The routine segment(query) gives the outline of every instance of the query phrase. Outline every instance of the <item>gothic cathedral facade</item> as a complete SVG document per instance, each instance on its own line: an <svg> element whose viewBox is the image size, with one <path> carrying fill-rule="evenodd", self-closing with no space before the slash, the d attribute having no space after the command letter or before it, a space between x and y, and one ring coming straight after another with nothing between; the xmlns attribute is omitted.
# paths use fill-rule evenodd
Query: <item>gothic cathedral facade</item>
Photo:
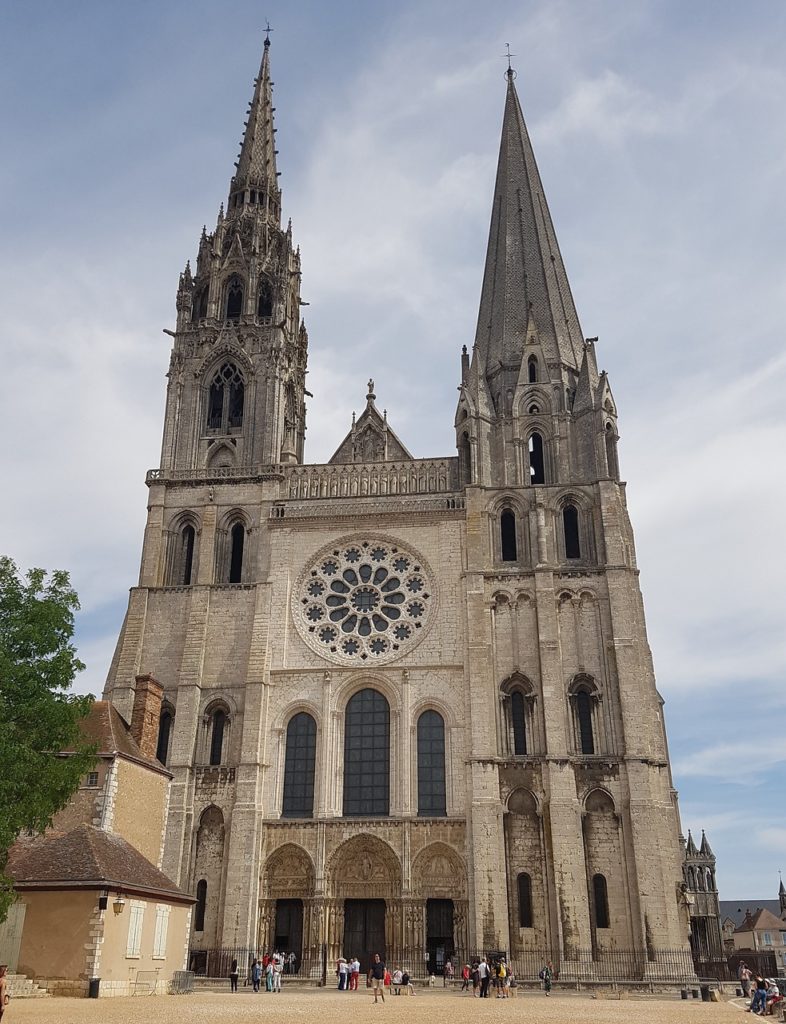
<svg viewBox="0 0 786 1024"><path fill-rule="evenodd" d="M305 962L384 951L389 960L420 956L436 971L448 955L504 949L514 958L546 951L567 970L616 949L639 952L655 975L667 951L687 950L687 924L679 902L682 870L678 812L646 630L631 526L617 460L617 411L607 376L598 372L594 342L583 338L511 72L509 76L475 346L462 352L455 456L415 459L377 408L371 381L364 410L328 464L304 462L307 335L300 311L300 255L282 218L270 76L270 46L266 43L226 208L179 279L160 467L148 473L148 510L138 586L134 586L104 693L129 718L137 675L150 674L164 686L158 754L173 774L162 870L196 896L191 949L283 947Z"/></svg>

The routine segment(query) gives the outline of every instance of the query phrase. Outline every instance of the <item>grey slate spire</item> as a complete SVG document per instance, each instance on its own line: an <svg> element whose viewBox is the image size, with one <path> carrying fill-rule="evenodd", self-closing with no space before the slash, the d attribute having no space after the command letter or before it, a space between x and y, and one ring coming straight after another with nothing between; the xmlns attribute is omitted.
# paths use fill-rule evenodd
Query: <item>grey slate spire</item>
<svg viewBox="0 0 786 1024"><path fill-rule="evenodd" d="M273 125L272 84L270 78L270 41L268 36L264 41L263 55L249 111L240 153L230 188L230 196L240 190L252 188L278 195L275 138L275 130Z"/></svg>
<svg viewBox="0 0 786 1024"><path fill-rule="evenodd" d="M475 345L490 378L501 366L506 369L520 366L530 313L548 363L559 361L576 370L580 368L584 349L582 333L537 166L514 83L514 73L509 69L506 100L490 230Z"/></svg>

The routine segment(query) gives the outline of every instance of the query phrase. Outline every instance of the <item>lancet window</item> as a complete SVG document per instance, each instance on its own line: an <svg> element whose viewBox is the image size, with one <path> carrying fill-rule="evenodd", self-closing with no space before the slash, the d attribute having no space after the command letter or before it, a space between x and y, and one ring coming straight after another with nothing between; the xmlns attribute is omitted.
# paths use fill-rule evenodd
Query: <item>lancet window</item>
<svg viewBox="0 0 786 1024"><path fill-rule="evenodd" d="M313 816L314 788L316 757L316 723L313 717L304 711L291 717L287 727L282 812L282 818L309 818Z"/></svg>
<svg viewBox="0 0 786 1024"><path fill-rule="evenodd" d="M242 314L243 310L244 290L243 282L239 275L233 274L229 279L226 286L226 320L238 320Z"/></svg>
<svg viewBox="0 0 786 1024"><path fill-rule="evenodd" d="M442 716L434 710L427 710L420 715L417 724L417 767L418 789L418 817L446 816L445 726Z"/></svg>
<svg viewBox="0 0 786 1024"><path fill-rule="evenodd" d="M228 433L236 431L242 428L244 408L244 378L237 366L230 362L225 362L219 368L211 381L208 396L208 404L207 427L208 431L218 433Z"/></svg>
<svg viewBox="0 0 786 1024"><path fill-rule="evenodd" d="M343 815L348 816L387 816L389 812L390 770L390 709L386 698L375 689L367 688L355 694L348 703L345 711Z"/></svg>

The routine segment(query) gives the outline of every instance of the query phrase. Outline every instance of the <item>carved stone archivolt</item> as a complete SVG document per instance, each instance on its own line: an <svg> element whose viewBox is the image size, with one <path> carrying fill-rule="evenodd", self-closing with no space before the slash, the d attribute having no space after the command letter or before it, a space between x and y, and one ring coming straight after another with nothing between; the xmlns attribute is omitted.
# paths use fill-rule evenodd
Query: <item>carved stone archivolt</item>
<svg viewBox="0 0 786 1024"><path fill-rule="evenodd" d="M294 844L287 844L274 852L268 859L264 867L262 888L264 897L281 898L306 898L313 895L314 887L314 872L311 860L305 850Z"/></svg>
<svg viewBox="0 0 786 1024"><path fill-rule="evenodd" d="M329 890L333 896L347 898L365 898L372 894L378 898L393 898L401 893L401 866L397 856L391 847L376 837L362 835L346 841L334 854L328 867Z"/></svg>
<svg viewBox="0 0 786 1024"><path fill-rule="evenodd" d="M467 876L466 867L462 859L452 848L442 843L433 843L426 847L417 857L412 866L412 892L423 898L464 899L467 895Z"/></svg>

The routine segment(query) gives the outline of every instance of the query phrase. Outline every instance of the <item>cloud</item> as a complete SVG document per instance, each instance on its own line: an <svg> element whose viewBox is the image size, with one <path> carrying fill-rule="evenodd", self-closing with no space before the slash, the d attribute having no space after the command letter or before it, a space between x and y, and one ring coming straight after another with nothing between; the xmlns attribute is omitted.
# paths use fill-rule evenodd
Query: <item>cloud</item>
<svg viewBox="0 0 786 1024"><path fill-rule="evenodd" d="M673 766L676 776L702 776L745 785L767 773L771 769L786 761L786 737L771 733L767 735L767 743L757 743L755 737L755 725L751 722L751 737L733 742L719 742L686 755L677 755Z"/></svg>

